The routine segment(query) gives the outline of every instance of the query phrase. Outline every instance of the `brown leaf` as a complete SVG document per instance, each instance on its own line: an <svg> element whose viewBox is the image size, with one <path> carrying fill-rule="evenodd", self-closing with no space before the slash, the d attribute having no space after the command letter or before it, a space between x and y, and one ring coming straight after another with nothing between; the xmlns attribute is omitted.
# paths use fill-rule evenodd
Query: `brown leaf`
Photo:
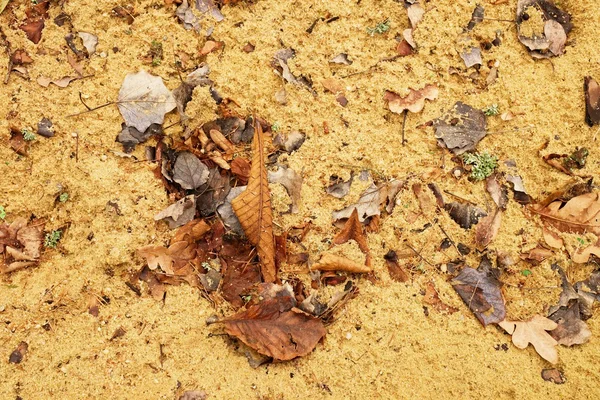
<svg viewBox="0 0 600 400"><path fill-rule="evenodd" d="M238 313L221 321L225 326L225 330L228 334L238 338L247 345L261 353L279 360L288 360L309 354L320 340L325 336L326 332L322 322L318 319L294 308L296 302L290 287L288 285L288 293L282 291L274 297L266 299L258 304L250 306L247 310Z"/></svg>
<svg viewBox="0 0 600 400"><path fill-rule="evenodd" d="M245 158L241 157L237 157L232 160L231 166L231 170L232 174L236 176L239 181L241 185L246 185L248 181L250 174L251 167L250 162Z"/></svg>
<svg viewBox="0 0 600 400"><path fill-rule="evenodd" d="M300 148L306 139L306 135L298 131L293 131L288 134L277 134L273 139L273 145L278 148L284 150L289 153L296 151Z"/></svg>
<svg viewBox="0 0 600 400"><path fill-rule="evenodd" d="M330 184L326 188L326 192L332 196L336 198L340 199L344 197L349 193L352 182L354 177L354 173L351 173L350 178L346 181L336 175L331 175L329 179Z"/></svg>
<svg viewBox="0 0 600 400"><path fill-rule="evenodd" d="M547 0L519 0L517 4L516 16L518 39L530 50L530 54L535 58L545 58L555 55L559 55L563 53L567 35L571 30L573 26L570 20L570 15L560 9L553 3Z"/></svg>
<svg viewBox="0 0 600 400"><path fill-rule="evenodd" d="M558 354L556 349L557 341L549 335L546 331L552 331L558 326L555 322L539 315L535 315L528 321L523 322L515 321L502 321L498 323L507 333L511 334L513 343L517 348L524 349L531 343L534 347L537 353L552 364L558 363Z"/></svg>
<svg viewBox="0 0 600 400"><path fill-rule="evenodd" d="M551 368L553 369L543 369L541 373L542 378L546 381L548 381L557 384L564 384L566 381L566 379L561 371L555 368Z"/></svg>
<svg viewBox="0 0 600 400"><path fill-rule="evenodd" d="M387 265L389 274L392 279L398 282L406 282L410 279L410 275L408 273L398 262L398 256L396 252L391 249L384 257Z"/></svg>
<svg viewBox="0 0 600 400"><path fill-rule="evenodd" d="M396 53L400 56L407 56L412 54L413 53L413 49L406 39L404 39L399 42L398 43L395 48Z"/></svg>
<svg viewBox="0 0 600 400"><path fill-rule="evenodd" d="M447 148L457 156L467 151L474 150L478 143L487 135L485 114L481 111L461 102L456 102L451 110L450 110L443 116L434 120L435 134L439 144L443 147Z"/></svg>
<svg viewBox="0 0 600 400"><path fill-rule="evenodd" d="M278 169L275 171L268 171L268 181L272 183L278 183L283 186L291 199L290 212L295 214L299 212L299 204L301 197L301 190L303 178L292 169L282 165L278 165Z"/></svg>
<svg viewBox="0 0 600 400"><path fill-rule="evenodd" d="M444 205L445 210L449 213L450 217L464 229L470 229L471 226L478 223L481 217L487 216L487 214L481 209L468 203L464 204L462 203L452 202Z"/></svg>
<svg viewBox="0 0 600 400"><path fill-rule="evenodd" d="M366 266L371 267L371 256L366 236L364 232L363 227L359 220L357 209L354 210L341 231L335 236L332 242L333 245L340 245L352 239L357 243L360 249L366 256Z"/></svg>
<svg viewBox="0 0 600 400"><path fill-rule="evenodd" d="M380 207L383 205L388 214L391 214L395 205L395 199L398 193L403 187L405 182L397 180L393 180L376 186L373 182L362 194L357 203L351 205L341 210L335 211L332 214L334 221L339 221L350 217L355 208L358 210L359 220L364 223L368 218L382 214L381 213Z"/></svg>
<svg viewBox="0 0 600 400"><path fill-rule="evenodd" d="M579 301L571 301L571 304L567 307L563 307L548 317L559 325L549 333L559 344L566 346L570 346L587 343L592 335L592 333L586 323L581 319Z"/></svg>
<svg viewBox="0 0 600 400"><path fill-rule="evenodd" d="M11 127L11 136L9 142L12 149L18 154L23 156L27 156L27 144L24 139L23 133L19 130L17 128Z"/></svg>
<svg viewBox="0 0 600 400"><path fill-rule="evenodd" d="M221 290L223 298L232 304L236 308L242 307L245 303L241 296L249 294L252 288L261 282L260 269L260 265L252 261L255 255L252 247L246 242L234 237L224 237L223 248L219 253L219 257L222 267L221 271L223 276Z"/></svg>
<svg viewBox="0 0 600 400"><path fill-rule="evenodd" d="M310 268L311 270L328 271L343 271L353 273L368 273L372 271L372 268L344 257L328 253L324 253L318 263L313 264Z"/></svg>
<svg viewBox="0 0 600 400"><path fill-rule="evenodd" d="M33 60L28 54L26 50L22 49L18 49L13 52L11 56L11 62L15 65L20 65L29 64L33 62Z"/></svg>
<svg viewBox="0 0 600 400"><path fill-rule="evenodd" d="M584 88L586 107L586 116L585 120L588 125L592 126L595 124L600 124L600 86L591 76L586 76L584 79Z"/></svg>
<svg viewBox="0 0 600 400"><path fill-rule="evenodd" d="M220 49L224 46L224 42L215 41L207 40L199 53L201 55L206 55L212 52Z"/></svg>
<svg viewBox="0 0 600 400"><path fill-rule="evenodd" d="M9 358L9 362L13 364L17 364L21 363L21 362L28 351L28 345L26 342L22 341L23 342L20 342L16 349L10 354Z"/></svg>
<svg viewBox="0 0 600 400"><path fill-rule="evenodd" d="M434 282L428 282L423 300L423 302L430 305L434 307L438 312L451 314L459 310L446 304L442 302L435 287Z"/></svg>
<svg viewBox="0 0 600 400"><path fill-rule="evenodd" d="M495 174L493 174L486 179L486 189L492 198L497 207L504 211L508 202L507 188L503 185L500 185Z"/></svg>
<svg viewBox="0 0 600 400"><path fill-rule="evenodd" d="M154 221L164 220L169 224L169 228L172 229L179 227L193 220L196 210L196 206L195 195L190 195L183 198L177 202L169 206L154 216Z"/></svg>
<svg viewBox="0 0 600 400"><path fill-rule="evenodd" d="M546 227L543 227L543 237L546 244L551 247L556 249L560 249L564 246L564 242L563 239L558 236L558 234Z"/></svg>
<svg viewBox="0 0 600 400"><path fill-rule="evenodd" d="M37 78L38 85L39 84L44 87L48 87L51 83L61 88L65 88L69 85L71 81L78 79L80 79L78 77L74 77L66 76L62 78L58 79L54 79L43 76L41 76Z"/></svg>
<svg viewBox="0 0 600 400"><path fill-rule="evenodd" d="M500 288L501 284L494 276L493 273L485 268L478 270L469 267L465 267L457 277L452 282L453 287L475 315L481 323L485 326L492 323L497 323L503 320L506 314L503 296Z"/></svg>
<svg viewBox="0 0 600 400"><path fill-rule="evenodd" d="M488 246L494 239L497 235L499 231L501 225L502 209L498 209L492 214L490 214L482 219L477 226L476 231L476 243L478 248L482 249Z"/></svg>
<svg viewBox="0 0 600 400"><path fill-rule="evenodd" d="M35 44L39 43L41 39L42 34L42 30L44 29L45 24L43 19L28 21L18 27L26 33L27 38Z"/></svg>
<svg viewBox="0 0 600 400"><path fill-rule="evenodd" d="M600 236L600 192L593 192L580 195L572 198L566 202L560 200L554 201L543 208L539 206L531 209L540 215L543 221L562 232L579 233L590 232Z"/></svg>
<svg viewBox="0 0 600 400"><path fill-rule="evenodd" d="M415 183L412 187L414 193L418 201L421 210L425 216L429 217L434 214L437 209L435 200L429 192L423 191L422 185L419 183Z"/></svg>
<svg viewBox="0 0 600 400"><path fill-rule="evenodd" d="M409 87L409 93L407 96L403 97L391 91L386 91L384 98L384 100L388 101L389 110L395 113L401 114L406 110L415 113L421 112L425 104L425 100L433 101L438 97L439 91L437 85L433 84L429 84L419 90L415 90Z"/></svg>
<svg viewBox="0 0 600 400"><path fill-rule="evenodd" d="M527 252L522 253L520 256L521 259L532 263L532 264L536 265L540 263L546 259L553 256L554 254L552 250L547 249L539 245L532 249Z"/></svg>
<svg viewBox="0 0 600 400"><path fill-rule="evenodd" d="M235 150L234 146L220 131L212 128L209 132L211 138L216 145L220 148L227 154L231 156Z"/></svg>
<svg viewBox="0 0 600 400"><path fill-rule="evenodd" d="M248 239L257 249L261 264L261 272L265 282L273 282L278 278L274 260L275 252L274 246L271 202L265 161L266 157L263 142L263 134L261 124L254 120L254 130L252 166L249 181L246 190L232 201L232 207L240 222Z"/></svg>
<svg viewBox="0 0 600 400"><path fill-rule="evenodd" d="M574 253L570 255L573 262L580 264L584 264L589 262L591 256L594 255L597 257L600 257L600 238L595 244L584 247L577 248Z"/></svg>

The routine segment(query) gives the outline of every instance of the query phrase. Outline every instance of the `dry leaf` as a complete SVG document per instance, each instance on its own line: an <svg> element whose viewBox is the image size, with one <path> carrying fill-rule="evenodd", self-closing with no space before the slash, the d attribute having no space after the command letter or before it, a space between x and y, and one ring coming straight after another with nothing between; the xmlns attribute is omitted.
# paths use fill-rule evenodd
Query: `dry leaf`
<svg viewBox="0 0 600 400"><path fill-rule="evenodd" d="M207 182L210 173L208 167L203 163L193 154L189 152L184 152L179 154L176 160L173 171L173 180L181 185L182 188L192 190L198 188Z"/></svg>
<svg viewBox="0 0 600 400"><path fill-rule="evenodd" d="M78 32L78 36L82 39L83 43L83 45L87 51L89 57L95 53L97 44L98 44L98 38L96 35L86 32Z"/></svg>
<svg viewBox="0 0 600 400"><path fill-rule="evenodd" d="M224 42L223 42L208 40L208 42L207 40L199 53L201 55L206 55L212 52L220 49L224 47Z"/></svg>
<svg viewBox="0 0 600 400"><path fill-rule="evenodd" d="M42 76L41 76L37 78L38 85L39 84L44 87L48 87L51 83L61 88L65 88L69 85L71 81L79 79L77 78L79 77L74 77L66 76L62 78L58 79L54 79Z"/></svg>
<svg viewBox="0 0 600 400"><path fill-rule="evenodd" d="M482 249L486 247L494 240L498 233L501 225L502 210L497 208L494 213L488 215L481 220L477 226L475 240L476 238L476 244L479 249Z"/></svg>
<svg viewBox="0 0 600 400"><path fill-rule="evenodd" d="M570 15L560 9L553 3L547 0L519 0L517 4L516 16L518 39L530 50L530 54L535 58L546 58L553 55L559 55L563 53L567 35L571 30L573 26L570 20Z"/></svg>
<svg viewBox="0 0 600 400"><path fill-rule="evenodd" d="M591 76L586 76L584 79L584 90L586 106L586 116L585 120L588 125L591 126L595 124L600 124L600 86Z"/></svg>
<svg viewBox="0 0 600 400"><path fill-rule="evenodd" d="M183 2L177 7L175 15L177 16L179 20L183 23L184 29L189 30L195 29L196 33L200 31L200 24L198 19L194 13L187 0L183 0Z"/></svg>
<svg viewBox="0 0 600 400"><path fill-rule="evenodd" d="M558 354L556 349L557 341L549 335L546 331L552 331L558 326L555 322L539 315L535 315L528 321L523 322L515 321L503 321L498 323L507 333L511 334L513 343L517 348L524 349L531 343L534 347L537 353L552 364L558 363Z"/></svg>
<svg viewBox="0 0 600 400"><path fill-rule="evenodd" d="M482 59L481 50L477 47L470 47L470 48L460 53L460 57L462 58L464 62L466 67L469 68L476 65L482 65Z"/></svg>
<svg viewBox="0 0 600 400"><path fill-rule="evenodd" d="M387 213L391 214L395 205L395 199L398 193L403 187L405 182L397 180L393 180L376 186L374 183L363 192L357 203L351 205L341 210L335 211L332 214L334 221L339 222L350 217L354 209L358 210L359 220L364 223L367 219L381 214L380 206L383 206Z"/></svg>
<svg viewBox="0 0 600 400"><path fill-rule="evenodd" d="M130 73L125 78L119 92L117 105L127 125L134 127L140 132L144 132L151 124L163 124L165 114L173 110L177 105L174 97L164 84L161 77L154 76L143 70L137 73Z"/></svg>
<svg viewBox="0 0 600 400"><path fill-rule="evenodd" d="M17 364L21 363L25 355L27 354L28 350L28 343L27 343L23 341L21 342L20 342L16 349L10 354L9 359L9 363L16 364Z"/></svg>
<svg viewBox="0 0 600 400"><path fill-rule="evenodd" d="M546 227L543 227L543 237L546 244L551 247L556 249L560 249L564 246L564 242L562 238L556 233Z"/></svg>
<svg viewBox="0 0 600 400"><path fill-rule="evenodd" d="M278 169L275 171L268 171L268 182L281 184L286 190L291 200L290 212L295 214L299 212L299 204L301 197L301 190L303 178L292 169L282 165L278 165Z"/></svg>
<svg viewBox="0 0 600 400"><path fill-rule="evenodd" d="M425 100L434 101L438 96L439 90L436 84L429 84L420 90L416 90L409 88L409 95L402 97L391 91L386 91L384 98L384 100L388 101L389 110L395 113L401 114L406 110L415 113L421 112L425 104Z"/></svg>
<svg viewBox="0 0 600 400"><path fill-rule="evenodd" d="M417 27L418 23L422 20L424 13L425 15L425 11L423 8L419 3L414 3L416 4L412 4L407 8L407 12L410 23L413 30Z"/></svg>
<svg viewBox="0 0 600 400"><path fill-rule="evenodd" d="M272 214L270 194L268 185L267 170L265 166L265 153L262 128L259 122L254 119L254 136L252 148L253 153L251 173L246 190L232 201L232 206L248 239L257 249L261 264L261 272L265 282L273 282L278 278L274 260L275 252L273 234Z"/></svg>
<svg viewBox="0 0 600 400"><path fill-rule="evenodd" d="M328 253L324 253L321 257L318 263L313 264L310 268L311 270L328 271L341 271L353 273L368 273L372 271L372 268L344 257Z"/></svg>
<svg viewBox="0 0 600 400"><path fill-rule="evenodd" d="M196 210L196 206L195 195L190 195L183 198L177 202L169 206L154 216L154 221L164 220L169 224L169 228L172 229L182 226L193 220Z"/></svg>
<svg viewBox="0 0 600 400"><path fill-rule="evenodd" d="M331 245L340 245L350 240L354 240L358 245L360 249L366 256L365 266L371 267L371 256L366 236L364 232L363 227L359 220L357 208L355 208L350 217L346 222L343 228L334 238Z"/></svg>
<svg viewBox="0 0 600 400"><path fill-rule="evenodd" d="M521 259L529 262L535 265L539 264L546 259L553 256L554 254L552 250L547 249L539 245L532 249L527 252L522 253L520 256Z"/></svg>
<svg viewBox="0 0 600 400"><path fill-rule="evenodd" d="M418 201L421 210L425 216L429 217L433 215L437 209L437 206L435 200L429 192L423 191L421 183L415 183L412 187L414 193Z"/></svg>
<svg viewBox="0 0 600 400"><path fill-rule="evenodd" d="M348 54L345 53L341 53L337 55L329 61L330 63L347 65L351 65L353 62L348 58Z"/></svg>
<svg viewBox="0 0 600 400"><path fill-rule="evenodd" d="M557 384L563 384L567 381L563 373L559 370L555 368L551 368L553 369L543 369L541 373L542 378L546 381L548 381Z"/></svg>
<svg viewBox="0 0 600 400"><path fill-rule="evenodd" d="M241 185L246 185L248 181L250 175L251 165L249 161L245 158L241 157L236 157L231 163L231 171L234 176L238 179Z"/></svg>
<svg viewBox="0 0 600 400"><path fill-rule="evenodd" d="M495 277L488 260L484 257L478 270L466 266L457 277L452 282L453 287L475 315L480 322L485 326L492 323L497 323L501 321L505 318L506 311L501 290L501 284Z"/></svg>
<svg viewBox="0 0 600 400"><path fill-rule="evenodd" d="M220 321L224 323L226 332L230 335L237 337L247 345L260 353L278 360L288 360L309 354L320 340L325 336L326 331L321 320L294 308L296 304L292 290L289 285L283 286L273 285L276 294L258 304L251 306L246 310Z"/></svg>
<svg viewBox="0 0 600 400"><path fill-rule="evenodd" d="M351 185L353 180L354 175L352 172L347 182L336 175L332 175L329 179L330 183L326 188L326 193L336 198L340 199L344 197L349 193Z"/></svg>
<svg viewBox="0 0 600 400"><path fill-rule="evenodd" d="M560 200L554 201L545 207L537 206L531 209L541 216L542 220L562 232L579 233L590 232L600 236L600 192L592 192L581 195L572 198L566 202Z"/></svg>
<svg viewBox="0 0 600 400"><path fill-rule="evenodd" d="M474 150L477 144L487 135L485 114L480 110L474 108L461 102L457 102L449 112L434 121L435 135L440 145L452 151L456 156L468 151Z"/></svg>
<svg viewBox="0 0 600 400"><path fill-rule="evenodd" d="M470 229L471 226L478 223L480 218L488 215L480 208L468 203L464 204L463 203L451 202L444 205L445 210L449 213L450 217L464 229Z"/></svg>
<svg viewBox="0 0 600 400"><path fill-rule="evenodd" d="M466 28L466 31L471 31L477 24L482 22L484 18L485 12L484 7L478 4L475 8L473 12L470 20Z"/></svg>
<svg viewBox="0 0 600 400"><path fill-rule="evenodd" d="M585 247L581 247L576 249L571 256L572 261L579 264L584 264L589 262L591 255L595 255L595 256L600 258L600 238L596 243Z"/></svg>
<svg viewBox="0 0 600 400"><path fill-rule="evenodd" d="M410 279L410 275L408 273L398 262L398 256L396 252L391 249L384 257L387 265L390 276L394 281L401 282L406 282Z"/></svg>
<svg viewBox="0 0 600 400"><path fill-rule="evenodd" d="M425 290L425 294L423 300L423 302L430 305L434 307L438 312L451 314L459 310L446 304L442 302L435 287L434 283L431 280L427 285Z"/></svg>

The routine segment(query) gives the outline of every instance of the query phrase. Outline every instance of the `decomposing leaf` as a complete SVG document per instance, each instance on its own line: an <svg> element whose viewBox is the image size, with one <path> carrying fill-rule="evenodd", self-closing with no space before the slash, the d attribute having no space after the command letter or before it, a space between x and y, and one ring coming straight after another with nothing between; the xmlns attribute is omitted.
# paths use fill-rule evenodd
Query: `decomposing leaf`
<svg viewBox="0 0 600 400"><path fill-rule="evenodd" d="M487 216L487 213L478 207L468 203L451 202L444 205L445 210L449 213L450 217L464 229L470 229L471 226L478 223L480 218Z"/></svg>
<svg viewBox="0 0 600 400"><path fill-rule="evenodd" d="M78 36L82 39L83 43L83 45L87 51L89 57L95 53L97 44L98 44L98 38L96 35L86 32L78 32Z"/></svg>
<svg viewBox="0 0 600 400"><path fill-rule="evenodd" d="M439 90L436 84L429 84L422 88L423 89L415 90L409 87L409 94L403 97L391 91L386 91L384 98L388 103L388 106L391 111L398 114L402 114L406 110L415 113L421 112L425 104L425 100L434 101L438 96Z"/></svg>
<svg viewBox="0 0 600 400"><path fill-rule="evenodd" d="M137 73L130 73L125 78L119 92L118 101L117 105L127 125L134 127L139 131L143 132L152 124L163 124L165 114L173 110L176 106L176 101L172 94L166 87L160 77L152 75L143 70Z"/></svg>
<svg viewBox="0 0 600 400"><path fill-rule="evenodd" d="M201 55L206 55L214 51L220 50L224 46L224 42L208 40L205 43L201 49L199 53Z"/></svg>
<svg viewBox="0 0 600 400"><path fill-rule="evenodd" d="M161 211L154 218L156 221L164 219L169 225L169 229L174 229L183 225L193 220L196 210L196 203L194 194L185 197Z"/></svg>
<svg viewBox="0 0 600 400"><path fill-rule="evenodd" d="M564 51L564 47L567 37L573 26L570 20L570 15L563 11L550 1L546 0L519 0L517 4L516 16L518 39L530 50L530 54L535 58L540 58L561 55Z"/></svg>
<svg viewBox="0 0 600 400"><path fill-rule="evenodd" d="M529 262L535 265L540 263L550 257L554 255L553 251L542 246L538 244L536 247L527 251L523 252L520 256L521 259Z"/></svg>
<svg viewBox="0 0 600 400"><path fill-rule="evenodd" d="M17 364L21 363L28 351L28 343L27 343L23 341L21 342L20 342L16 349L10 354L9 359L9 363L16 364Z"/></svg>
<svg viewBox="0 0 600 400"><path fill-rule="evenodd" d="M543 369L541 373L542 378L546 381L548 381L557 384L563 384L567 381L563 373L559 370L555 368L550 368L552 369Z"/></svg>
<svg viewBox="0 0 600 400"><path fill-rule="evenodd" d="M294 308L296 304L292 289L288 285L283 287L274 285L274 289L280 291L275 295L251 306L246 310L220 321L225 325L225 331L230 335L237 337L247 345L261 353L279 360L287 360L306 355L312 351L316 345L325 335L326 331L321 320Z"/></svg>
<svg viewBox="0 0 600 400"><path fill-rule="evenodd" d="M231 163L231 170L232 174L236 177L241 185L246 185L248 181L250 175L251 165L247 159L243 157L235 157Z"/></svg>
<svg viewBox="0 0 600 400"><path fill-rule="evenodd" d="M162 134L162 126L158 124L151 124L145 131L141 132L132 126L128 126L124 123L122 123L122 128L121 132L117 135L116 141L122 144L124 149L125 153L129 153L133 151L136 145L146 142L148 139L154 135L158 135Z"/></svg>
<svg viewBox="0 0 600 400"><path fill-rule="evenodd" d="M578 146L570 155L566 154L559 154L553 153L545 155L542 158L546 163L563 172L569 175L574 175L573 169L580 169L585 167L587 158L589 154L589 150L585 147L580 148Z"/></svg>
<svg viewBox="0 0 600 400"><path fill-rule="evenodd" d="M292 169L282 165L278 165L278 169L275 171L268 171L268 180L272 183L278 183L284 186L291 199L290 212L295 214L299 212L299 204L301 196L301 190L303 178Z"/></svg>
<svg viewBox="0 0 600 400"><path fill-rule="evenodd" d="M173 90L173 96L177 105L177 108L181 118L186 119L185 111L187 104L191 101L194 88L198 86L208 86L212 85L212 81L207 77L211 70L207 64L202 64L195 70L186 76L185 81L180 84L180 86Z"/></svg>
<svg viewBox="0 0 600 400"><path fill-rule="evenodd" d="M282 149L289 153L296 151L300 148L306 139L306 135L298 131L293 131L288 134L278 134L274 137L273 141L273 145L278 148Z"/></svg>
<svg viewBox="0 0 600 400"><path fill-rule="evenodd" d="M518 175L506 175L506 181L512 183L513 187L514 197L515 201L521 204L527 204L531 203L532 199L527 193L524 187L523 179Z"/></svg>
<svg viewBox="0 0 600 400"><path fill-rule="evenodd" d="M239 186L231 189L225 200L222 204L218 206L216 210L224 225L228 228L234 232L239 235L244 235L244 232L239 220L235 214L231 205L232 200L241 194L246 188L246 186Z"/></svg>
<svg viewBox="0 0 600 400"><path fill-rule="evenodd" d="M27 143L24 139L23 133L18 129L14 127L11 127L10 131L11 136L9 142L12 149L18 154L23 156L27 156L27 151L28 147Z"/></svg>
<svg viewBox="0 0 600 400"><path fill-rule="evenodd" d="M45 25L44 21L48 17L49 1L43 1L38 3L34 3L25 10L26 18L24 23L18 27L25 32L28 39L35 44L39 43Z"/></svg>
<svg viewBox="0 0 600 400"><path fill-rule="evenodd" d="M498 233L501 225L502 214L502 210L498 208L492 213L488 215L481 220L477 226L475 239L478 248L482 249L486 247L494 240Z"/></svg>
<svg viewBox="0 0 600 400"><path fill-rule="evenodd" d="M371 267L371 256L366 236L363 227L358 218L358 210L355 208L342 229L334 238L331 245L339 245L345 243L350 240L354 240L358 245L360 249L366 256L365 265Z"/></svg>
<svg viewBox="0 0 600 400"><path fill-rule="evenodd" d="M203 163L193 154L189 152L184 152L179 154L176 160L173 171L173 180L181 185L185 189L196 189L207 182L209 175L209 168Z"/></svg>
<svg viewBox="0 0 600 400"><path fill-rule="evenodd" d="M353 273L368 273L372 271L371 267L357 262L342 256L335 255L330 253L324 253L318 262L314 264L310 267L311 270L328 271L341 271Z"/></svg>
<svg viewBox="0 0 600 400"><path fill-rule="evenodd" d="M485 11L484 7L478 4L475 8L473 12L470 20L465 30L467 31L471 31L477 24L482 22L484 18L485 12Z"/></svg>
<svg viewBox="0 0 600 400"><path fill-rule="evenodd" d="M253 248L247 241L243 241L239 238L231 236L225 236L223 242L223 247L219 252L219 258L222 267L221 271L223 276L222 281L221 292L222 296L236 308L242 307L246 302L242 297L249 294L254 287L261 282L261 276L260 265L252 261L255 256L255 252Z"/></svg>
<svg viewBox="0 0 600 400"><path fill-rule="evenodd" d="M446 304L442 302L436 289L434 284L431 280L427 285L425 291L423 302L427 304L432 306L439 312L444 313L451 314L459 310Z"/></svg>
<svg viewBox="0 0 600 400"><path fill-rule="evenodd" d="M230 182L230 177L228 171L222 171L217 167L209 170L208 181L196 189L196 193L198 193L196 200L197 208L201 216L206 217L215 213L217 207L224 202L231 189Z"/></svg>
<svg viewBox="0 0 600 400"><path fill-rule="evenodd" d="M212 16L215 21L220 22L224 19L224 17L217 6L213 0L195 0L196 7L200 12L204 14L208 13Z"/></svg>
<svg viewBox="0 0 600 400"><path fill-rule="evenodd" d="M4 253L0 267L0 273L7 273L21 269L36 264L39 260L43 237L43 223L37 222L29 224L25 218L16 218L10 225L6 223L0 223L0 255Z"/></svg>
<svg viewBox="0 0 600 400"><path fill-rule="evenodd" d="M232 206L249 241L256 246L261 264L261 272L265 282L274 282L277 277L277 273L274 261L275 251L274 246L271 202L268 184L267 170L265 164L265 153L262 128L259 122L255 118L254 123L255 130L252 148L253 153L251 173L246 190L232 201Z"/></svg>
<svg viewBox="0 0 600 400"><path fill-rule="evenodd" d="M385 254L384 258L386 261L387 268L391 278L395 281L400 282L407 282L410 278L410 276L403 266L398 263L398 256L396 252L392 250Z"/></svg>
<svg viewBox="0 0 600 400"><path fill-rule="evenodd" d="M39 84L44 87L48 87L51 83L61 88L65 88L74 80L80 79L77 77L65 76L65 77L58 79L54 79L43 76L39 76L37 79L38 84Z"/></svg>
<svg viewBox="0 0 600 400"><path fill-rule="evenodd" d="M460 55L464 62L466 67L469 68L476 65L482 65L483 62L480 48L476 47L471 47L461 52Z"/></svg>
<svg viewBox="0 0 600 400"><path fill-rule="evenodd" d="M349 59L348 54L344 53L340 53L334 57L329 61L330 63L348 65L350 65L354 62Z"/></svg>
<svg viewBox="0 0 600 400"><path fill-rule="evenodd" d="M517 348L524 349L531 343L534 347L537 353L546 360L553 364L558 363L558 354L556 349L557 341L549 335L546 331L552 331L558 326L555 322L539 315L535 315L528 321L523 322L517 321L502 321L498 323L507 333L511 334L513 343Z"/></svg>
<svg viewBox="0 0 600 400"><path fill-rule="evenodd" d="M373 183L364 191L356 204L353 204L341 210L331 213L335 222L349 218L354 210L357 208L359 220L364 223L368 218L381 215L380 207L383 206L388 213L392 213L395 203L395 199L398 193L403 186L405 182L397 180L393 180L389 182L381 184L378 186Z"/></svg>
<svg viewBox="0 0 600 400"><path fill-rule="evenodd" d="M457 102L450 111L440 118L434 121L435 135L440 145L452 151L456 156L468 151L474 150L478 143L482 139L487 135L485 114L480 110L474 108L461 102Z"/></svg>
<svg viewBox="0 0 600 400"><path fill-rule="evenodd" d="M562 232L579 233L590 232L600 236L600 192L592 192L574 197L565 202L561 200L553 201L545 207L539 205L533 208L534 212L540 215L544 222Z"/></svg>
<svg viewBox="0 0 600 400"><path fill-rule="evenodd" d="M194 13L187 0L183 0L181 4L177 8L175 13L178 18L182 23L185 29L188 30L194 29L196 32L200 32L200 25L199 21L197 17Z"/></svg>
<svg viewBox="0 0 600 400"><path fill-rule="evenodd" d="M37 134L44 137L49 138L53 136L54 136L54 130L52 122L47 118L43 117L38 124L37 129Z"/></svg>
<svg viewBox="0 0 600 400"><path fill-rule="evenodd" d="M274 71L284 79L284 81L290 83L305 87L308 90L316 97L317 95L316 91L313 89L310 80L303 76L296 77L291 71L288 65L288 60L292 59L295 55L295 51L290 48L286 48L276 52L271 64L274 69Z"/></svg>
<svg viewBox="0 0 600 400"><path fill-rule="evenodd" d="M586 107L586 113L585 120L588 125L592 126L595 124L600 124L600 86L591 76L586 76L584 79L584 88Z"/></svg>
<svg viewBox="0 0 600 400"><path fill-rule="evenodd" d="M506 313L503 296L501 290L501 284L495 276L493 271L484 257L478 270L466 266L457 277L452 282L453 287L481 323L485 326L492 323L498 323L505 318Z"/></svg>
<svg viewBox="0 0 600 400"><path fill-rule="evenodd" d="M346 181L344 181L336 175L332 175L329 179L330 183L326 188L326 192L332 196L336 198L340 199L346 196L350 192L350 188L353 180L354 175L352 172L350 178Z"/></svg>

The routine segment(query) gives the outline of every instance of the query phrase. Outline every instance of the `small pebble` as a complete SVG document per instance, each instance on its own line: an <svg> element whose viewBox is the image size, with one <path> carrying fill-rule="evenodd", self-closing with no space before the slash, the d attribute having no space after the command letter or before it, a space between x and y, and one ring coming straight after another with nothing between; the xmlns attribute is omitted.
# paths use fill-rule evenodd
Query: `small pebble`
<svg viewBox="0 0 600 400"><path fill-rule="evenodd" d="M71 136L74 138L77 138L78 136L79 135L75 132L72 132Z"/></svg>
<svg viewBox="0 0 600 400"><path fill-rule="evenodd" d="M104 154L100 157L101 161L106 161L108 157L106 157L108 156Z"/></svg>

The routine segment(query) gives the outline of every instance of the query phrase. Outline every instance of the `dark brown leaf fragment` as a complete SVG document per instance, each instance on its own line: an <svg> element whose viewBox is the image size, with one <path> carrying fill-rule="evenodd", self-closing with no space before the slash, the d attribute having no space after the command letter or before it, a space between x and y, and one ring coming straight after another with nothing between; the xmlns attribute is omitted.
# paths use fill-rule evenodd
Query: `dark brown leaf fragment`
<svg viewBox="0 0 600 400"><path fill-rule="evenodd" d="M591 76L586 76L584 79L584 88L586 107L586 113L585 120L588 125L592 126L595 124L600 124L600 86Z"/></svg>
<svg viewBox="0 0 600 400"><path fill-rule="evenodd" d="M27 354L28 350L28 345L26 342L22 341L23 342L20 342L16 349L10 354L9 358L9 362L13 364L17 364L21 363L25 355Z"/></svg>
<svg viewBox="0 0 600 400"><path fill-rule="evenodd" d="M474 150L481 139L487 135L485 114L481 111L461 102L457 102L445 115L439 118L434 121L435 135L440 145L447 148L455 154L459 155L467 151Z"/></svg>
<svg viewBox="0 0 600 400"><path fill-rule="evenodd" d="M544 380L547 381L557 384L563 384L567 381L562 371L559 370L555 368L550 368L552 369L544 369L541 371L541 375Z"/></svg>
<svg viewBox="0 0 600 400"><path fill-rule="evenodd" d="M398 257L396 252L392 250L385 254L384 259L385 259L389 274L392 279L398 282L407 282L410 278L410 276L404 267L400 265L398 261Z"/></svg>

